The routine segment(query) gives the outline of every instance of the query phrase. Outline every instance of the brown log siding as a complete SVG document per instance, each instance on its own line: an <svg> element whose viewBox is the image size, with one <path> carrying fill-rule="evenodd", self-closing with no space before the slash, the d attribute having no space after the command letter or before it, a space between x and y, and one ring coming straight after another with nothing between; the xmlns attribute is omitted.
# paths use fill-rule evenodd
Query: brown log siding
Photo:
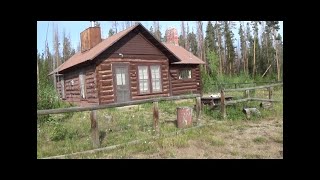
<svg viewBox="0 0 320 180"><path fill-rule="evenodd" d="M94 72L95 67L93 66L89 66L87 67L78 69L64 74L65 88L65 101L71 102L80 105L93 104L97 104L98 102L98 98L96 86L95 71ZM85 90L86 96L85 100L81 98L80 93L79 74L82 69L84 71L86 76L85 80L86 92ZM60 78L58 82L57 83L57 89L60 95L60 97L62 96ZM72 87L71 83L72 79L74 81L74 85Z"/></svg>
<svg viewBox="0 0 320 180"><path fill-rule="evenodd" d="M200 72L199 65L170 65L171 86L172 90L172 95L177 95L195 93L200 93ZM191 69L191 79L179 79L179 72L184 69Z"/></svg>
<svg viewBox="0 0 320 180"><path fill-rule="evenodd" d="M115 63L119 64L120 63L129 63L129 80L131 85L130 90L131 96L131 100L146 99L150 98L155 97L169 96L169 85L168 70L169 66L168 64L168 60L152 60L130 59L118 59L110 58L101 62L97 67L96 71L97 75L98 83L97 83L99 91L98 91L100 99L100 104L105 104L115 102L115 98L116 94L113 87L112 64ZM161 87L162 85L162 92L145 94L139 94L139 83L137 73L138 75L138 66L143 66L145 65L149 66L152 65L160 65L161 69L162 82Z"/></svg>

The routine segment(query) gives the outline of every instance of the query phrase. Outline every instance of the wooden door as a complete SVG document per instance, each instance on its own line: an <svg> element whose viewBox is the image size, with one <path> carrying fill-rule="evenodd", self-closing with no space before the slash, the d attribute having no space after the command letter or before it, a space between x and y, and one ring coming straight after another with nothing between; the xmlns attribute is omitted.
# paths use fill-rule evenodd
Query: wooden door
<svg viewBox="0 0 320 180"><path fill-rule="evenodd" d="M113 71L114 75L113 76L114 86L116 98L116 102L125 102L130 101L130 87L129 78L128 74L129 66L128 64L113 64Z"/></svg>

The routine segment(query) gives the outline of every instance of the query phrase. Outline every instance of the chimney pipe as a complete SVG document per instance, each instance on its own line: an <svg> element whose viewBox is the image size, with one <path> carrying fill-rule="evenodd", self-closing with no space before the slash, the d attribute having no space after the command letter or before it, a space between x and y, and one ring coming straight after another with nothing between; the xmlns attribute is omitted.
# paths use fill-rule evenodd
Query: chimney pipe
<svg viewBox="0 0 320 180"><path fill-rule="evenodd" d="M90 21L91 23L91 27L94 27L95 23L95 21Z"/></svg>

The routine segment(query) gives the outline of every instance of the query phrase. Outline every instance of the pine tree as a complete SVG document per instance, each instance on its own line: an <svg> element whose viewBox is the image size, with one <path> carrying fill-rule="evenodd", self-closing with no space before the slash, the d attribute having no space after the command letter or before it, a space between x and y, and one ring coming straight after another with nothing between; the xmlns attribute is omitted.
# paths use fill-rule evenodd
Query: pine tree
<svg viewBox="0 0 320 180"><path fill-rule="evenodd" d="M217 55L217 48L215 42L215 33L214 28L210 20L207 25L206 33L205 42L205 48L207 52L210 51L214 51Z"/></svg>
<svg viewBox="0 0 320 180"><path fill-rule="evenodd" d="M241 56L243 68L243 71L245 74L246 70L246 45L244 32L242 26L243 26L241 22L240 21L240 25L239 32L240 40Z"/></svg>
<svg viewBox="0 0 320 180"><path fill-rule="evenodd" d="M58 25L55 30L53 25L53 40L54 54L53 69L54 69L58 68L61 63L60 64L59 56L60 58L59 49L60 44L59 41L59 36ZM56 76L55 74L53 75L54 79L54 86L56 90Z"/></svg>
<svg viewBox="0 0 320 180"><path fill-rule="evenodd" d="M185 43L185 38L184 40L183 35L180 35L178 41L179 46L186 48L184 47Z"/></svg>
<svg viewBox="0 0 320 180"><path fill-rule="evenodd" d="M186 48L187 44L186 30L185 26L184 21L181 21L181 35L179 37L179 45L184 48Z"/></svg>
<svg viewBox="0 0 320 180"><path fill-rule="evenodd" d="M219 72L221 76L223 73L223 68L222 49L223 49L222 44L222 35L221 24L218 23L218 21L216 21L215 28L218 39L218 50L219 54L218 52L219 56Z"/></svg>
<svg viewBox="0 0 320 180"><path fill-rule="evenodd" d="M96 27L100 27L100 22L96 21L94 23L95 28Z"/></svg>
<svg viewBox="0 0 320 180"><path fill-rule="evenodd" d="M190 45L191 52L195 55L197 55L197 52L198 48L197 46L198 42L197 44L196 33L195 35L193 31L189 34L188 35L188 41Z"/></svg>
<svg viewBox="0 0 320 180"><path fill-rule="evenodd" d="M150 33L154 35L154 31L152 25L149 30Z"/></svg>
<svg viewBox="0 0 320 180"><path fill-rule="evenodd" d="M232 75L233 69L233 65L235 57L235 53L233 43L233 35L232 31L231 31L229 26L229 22L225 21L224 24L224 31L225 39L226 53L226 61L228 65L229 69L227 68L229 71L229 75Z"/></svg>
<svg viewBox="0 0 320 180"><path fill-rule="evenodd" d="M256 59L259 59L255 57L257 57L257 52L260 52L256 49L259 49L258 33L258 21L252 21L252 27L254 31L254 40L253 44L254 42L253 47L253 74L252 72L253 77L255 77L256 71Z"/></svg>
<svg viewBox="0 0 320 180"><path fill-rule="evenodd" d="M62 62L62 63L66 61L75 54L75 50L71 47L70 37L70 33L68 38L66 35L65 30L64 28L63 33L63 50L62 55L63 53Z"/></svg>
<svg viewBox="0 0 320 180"><path fill-rule="evenodd" d="M266 21L267 26L270 28L272 33L274 37L273 39L274 39L275 56L276 62L277 78L278 81L280 81L280 71L279 56L278 47L277 43L278 44L276 39L277 35L277 29L278 31L280 27L279 26L279 21Z"/></svg>
<svg viewBox="0 0 320 180"><path fill-rule="evenodd" d="M115 34L115 32L111 27L108 33L108 37L109 37Z"/></svg>
<svg viewBox="0 0 320 180"><path fill-rule="evenodd" d="M113 21L113 25L112 25L115 32L116 33L118 33L118 22L117 21Z"/></svg>
<svg viewBox="0 0 320 180"><path fill-rule="evenodd" d="M204 51L204 47L203 32L203 25L202 21L198 21L196 22L197 28L197 33L198 49L198 55L202 61L203 60L206 61L205 58Z"/></svg>
<svg viewBox="0 0 320 180"><path fill-rule="evenodd" d="M248 22L246 25L246 40L248 44L246 50L247 48L246 55L247 59L246 63L247 62L246 66L248 74L251 74L252 72L253 52L252 54L253 46L253 39L251 35L251 32L250 27Z"/></svg>
<svg viewBox="0 0 320 180"><path fill-rule="evenodd" d="M161 40L161 34L162 36L161 32L161 28L159 24L159 21L154 21L154 35L160 42Z"/></svg>
<svg viewBox="0 0 320 180"><path fill-rule="evenodd" d="M190 43L188 39L189 33L189 26L187 21L186 35L186 45L185 50L186 48L189 52L190 48Z"/></svg>

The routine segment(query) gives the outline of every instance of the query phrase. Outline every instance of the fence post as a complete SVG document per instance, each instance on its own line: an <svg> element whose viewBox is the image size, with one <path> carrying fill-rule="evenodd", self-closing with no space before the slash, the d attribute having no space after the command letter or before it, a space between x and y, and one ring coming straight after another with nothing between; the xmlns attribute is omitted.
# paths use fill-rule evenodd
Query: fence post
<svg viewBox="0 0 320 180"><path fill-rule="evenodd" d="M273 87L269 87L268 89L269 93L269 99L272 99L273 91Z"/></svg>
<svg viewBox="0 0 320 180"><path fill-rule="evenodd" d="M245 90L244 94L244 98L249 98L249 90Z"/></svg>
<svg viewBox="0 0 320 180"><path fill-rule="evenodd" d="M269 99L272 99L273 97L273 87L269 87L268 89L269 93ZM271 104L273 103L271 102L270 102Z"/></svg>
<svg viewBox="0 0 320 180"><path fill-rule="evenodd" d="M226 117L226 111L225 100L225 96L223 88L221 91L221 114L224 120Z"/></svg>
<svg viewBox="0 0 320 180"><path fill-rule="evenodd" d="M92 110L94 111L91 111L91 135L94 148L100 147L99 133L98 124L96 116L96 110Z"/></svg>
<svg viewBox="0 0 320 180"><path fill-rule="evenodd" d="M201 97L196 97L196 117L197 125L200 124L200 120L201 108Z"/></svg>
<svg viewBox="0 0 320 180"><path fill-rule="evenodd" d="M158 101L154 101L153 104L153 120L154 122L153 127L156 135L160 134L159 133L159 112L158 105Z"/></svg>

